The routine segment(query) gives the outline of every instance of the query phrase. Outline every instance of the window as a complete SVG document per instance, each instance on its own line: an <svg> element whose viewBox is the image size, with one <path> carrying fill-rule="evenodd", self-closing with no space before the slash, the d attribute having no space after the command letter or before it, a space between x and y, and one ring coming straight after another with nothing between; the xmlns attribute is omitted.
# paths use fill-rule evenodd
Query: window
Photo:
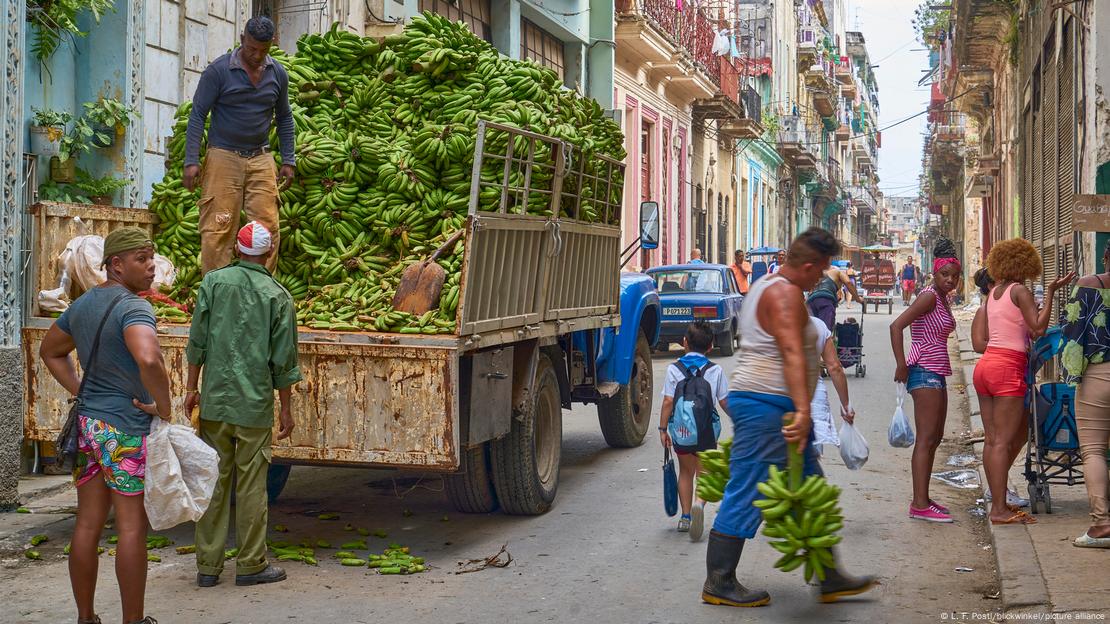
<svg viewBox="0 0 1110 624"><path fill-rule="evenodd" d="M542 66L555 70L561 81L565 79L564 43L556 37L528 20L522 18L521 27L521 58L531 60Z"/></svg>
<svg viewBox="0 0 1110 624"><path fill-rule="evenodd" d="M657 291L662 294L683 292L687 293L691 292L715 294L727 294L721 272L713 269L690 269L688 270L655 272L650 275L656 280Z"/></svg>
<svg viewBox="0 0 1110 624"><path fill-rule="evenodd" d="M418 7L420 12L429 11L445 17L453 21L463 21L475 35L492 44L491 11L491 0L419 0Z"/></svg>

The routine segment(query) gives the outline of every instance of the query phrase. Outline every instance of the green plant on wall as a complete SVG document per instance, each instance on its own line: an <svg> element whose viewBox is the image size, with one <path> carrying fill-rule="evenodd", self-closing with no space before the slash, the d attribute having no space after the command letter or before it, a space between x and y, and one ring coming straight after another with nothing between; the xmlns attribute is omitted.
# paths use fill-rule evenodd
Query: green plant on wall
<svg viewBox="0 0 1110 624"><path fill-rule="evenodd" d="M1020 14L1015 10L1011 12L1009 27L1003 41L1008 46L1008 54L1010 63L1014 66L1018 65L1021 50L1020 27ZM998 0L1005 3L1005 0Z"/></svg>
<svg viewBox="0 0 1110 624"><path fill-rule="evenodd" d="M90 197L107 196L111 196L129 185L129 181L124 179L117 178L111 175L107 175L99 178L94 178L86 171L82 169L78 169L76 186L82 191Z"/></svg>
<svg viewBox="0 0 1110 624"><path fill-rule="evenodd" d="M60 148L59 161L64 162L71 158L75 158L83 153L87 153L91 147L91 141L96 134L91 125L83 118L79 118L74 124L72 129L61 139Z"/></svg>
<svg viewBox="0 0 1110 624"><path fill-rule="evenodd" d="M59 111L51 109L40 109L32 106L33 116L33 125L45 127L60 127L65 128L72 119L72 115L66 111Z"/></svg>
<svg viewBox="0 0 1110 624"><path fill-rule="evenodd" d="M115 130L115 129L128 126L131 120L136 114L135 109L124 104L113 98L101 98L94 102L86 102L82 105L85 110L84 116L90 123Z"/></svg>
<svg viewBox="0 0 1110 624"><path fill-rule="evenodd" d="M931 48L935 48L939 45L941 33L945 33L949 29L951 16L951 8L940 7L935 0L923 0L914 13L913 24L919 41Z"/></svg>
<svg viewBox="0 0 1110 624"><path fill-rule="evenodd" d="M765 131L763 137L765 141L773 144L777 141L778 134L781 128L781 120L775 113L772 107L766 105L761 112L761 124Z"/></svg>
<svg viewBox="0 0 1110 624"><path fill-rule="evenodd" d="M115 9L113 0L27 0L27 19L34 27L34 36L31 49L35 58L43 63L49 60L65 38L74 39L87 36L87 32L81 31L77 24L79 14L87 9L98 24L102 16Z"/></svg>

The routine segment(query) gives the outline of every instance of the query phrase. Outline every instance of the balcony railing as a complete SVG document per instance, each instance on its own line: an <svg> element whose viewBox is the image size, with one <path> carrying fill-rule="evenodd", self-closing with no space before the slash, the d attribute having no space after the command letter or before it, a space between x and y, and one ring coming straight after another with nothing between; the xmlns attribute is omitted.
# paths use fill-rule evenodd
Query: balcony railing
<svg viewBox="0 0 1110 624"><path fill-rule="evenodd" d="M618 12L634 12L637 6L643 14L662 34L687 53L692 60L717 84L721 85L721 67L717 56L712 53L715 34L713 22L691 3L685 3L680 11L673 0L634 0L630 2L622 2L617 5Z"/></svg>

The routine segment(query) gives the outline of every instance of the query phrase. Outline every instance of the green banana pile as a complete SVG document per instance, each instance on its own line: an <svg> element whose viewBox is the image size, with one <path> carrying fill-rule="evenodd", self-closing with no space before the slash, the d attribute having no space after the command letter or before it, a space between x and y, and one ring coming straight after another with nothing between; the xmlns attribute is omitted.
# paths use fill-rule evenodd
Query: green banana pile
<svg viewBox="0 0 1110 624"><path fill-rule="evenodd" d="M401 33L380 39L363 38L333 26L326 34L308 34L298 39L296 56L272 48L271 56L287 70L296 135L296 182L280 193L279 257L275 278L294 296L302 326L339 331L381 331L430 334L455 332L464 242L437 258L448 277L434 313L416 317L393 310L391 302L404 267L422 260L466 224L473 177L477 122L482 119L565 140L574 146L561 203L553 207L554 166L536 166L528 176L518 161L530 153L536 163L554 163L550 144L495 130L486 132L486 154L515 154L508 168L504 158L488 158L478 172L480 209L550 216L554 207L564 216L594 223L619 224L619 209L605 215L604 203L620 204L624 174L598 155L621 161L625 156L623 133L595 102L563 87L556 73L530 62L508 59L462 24L428 12L412 20ZM178 269L178 278L168 296L182 303L191 299L199 281L198 191L188 192L182 184L186 131L191 104L185 103L177 110L163 181L154 185L150 207L160 219L154 242ZM270 145L280 166L277 129L271 130ZM510 189L504 193L506 169Z"/></svg>
<svg viewBox="0 0 1110 624"><path fill-rule="evenodd" d="M757 484L757 489L766 498L754 501L754 505L761 510L764 522L763 534L775 540L769 544L783 555L775 564L776 568L789 572L803 565L806 583L815 578L823 582L826 576L825 569L835 565L831 548L842 540L836 533L844 526L839 504L840 489L819 475L811 475L803 483L801 477L802 461L795 445L791 444L787 471L783 472L775 465L770 466L768 481Z"/></svg>
<svg viewBox="0 0 1110 624"><path fill-rule="evenodd" d="M715 503L722 500L724 491L730 476L729 462L732 439L727 439L719 442L719 448L698 452L701 470L697 478L696 491L697 497L707 502Z"/></svg>

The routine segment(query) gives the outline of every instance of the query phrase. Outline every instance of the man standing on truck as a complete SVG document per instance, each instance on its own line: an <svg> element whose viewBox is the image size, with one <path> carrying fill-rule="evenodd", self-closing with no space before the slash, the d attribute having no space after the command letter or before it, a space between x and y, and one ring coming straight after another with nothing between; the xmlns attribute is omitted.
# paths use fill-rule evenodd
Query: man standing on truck
<svg viewBox="0 0 1110 624"><path fill-rule="evenodd" d="M248 19L239 48L218 58L204 70L197 86L188 123L183 184L191 192L199 182L202 188L199 221L202 274L224 266L232 260L235 234L239 226L241 212L245 212L248 219L259 221L274 235L275 249L278 242L278 193L290 184L294 176L294 123L288 95L288 73L268 55L275 32L273 22L265 16ZM281 149L281 167L278 173L269 146L269 133L275 120ZM199 157L206 121L211 110L211 118L207 136L208 147L202 172ZM277 253L270 255L266 265L271 272L276 267Z"/></svg>
<svg viewBox="0 0 1110 624"><path fill-rule="evenodd" d="M200 405L200 437L219 453L219 479L205 515L196 524L197 585L204 588L216 585L223 567L230 515L231 486L234 476L236 501L236 585L251 585L281 581L287 577L283 569L267 564L266 551L268 509L266 480L270 463L274 410L274 389L278 390L281 405L277 440L287 438L295 428L291 413L291 386L302 378L298 363L296 319L291 294L273 279L265 265L277 251L270 233L263 225L254 220L238 231L237 244L239 260L206 275L198 291L186 352L189 365L185 406L188 417ZM203 392L198 392L198 377L204 367Z"/></svg>
<svg viewBox="0 0 1110 624"><path fill-rule="evenodd" d="M740 607L757 607L771 602L767 591L748 589L737 581L736 570L746 540L754 537L762 520L760 510L752 504L760 497L756 484L767 480L770 464L786 469L789 442L795 443L804 455L804 475L822 474L813 442L810 406L818 379L817 328L811 323L802 292L813 288L822 279L832 257L840 253L840 244L828 231L812 227L795 239L779 272L755 282L741 311L740 326L741 345L729 387L728 412L732 419L734 435L730 458L730 477L710 536L706 558L707 576L701 596L706 603ZM839 563L827 571L826 579L820 583L820 601L828 602L869 590L875 583L872 577L855 578L842 573ZM791 411L794 415L791 423L784 426L783 417Z"/></svg>

